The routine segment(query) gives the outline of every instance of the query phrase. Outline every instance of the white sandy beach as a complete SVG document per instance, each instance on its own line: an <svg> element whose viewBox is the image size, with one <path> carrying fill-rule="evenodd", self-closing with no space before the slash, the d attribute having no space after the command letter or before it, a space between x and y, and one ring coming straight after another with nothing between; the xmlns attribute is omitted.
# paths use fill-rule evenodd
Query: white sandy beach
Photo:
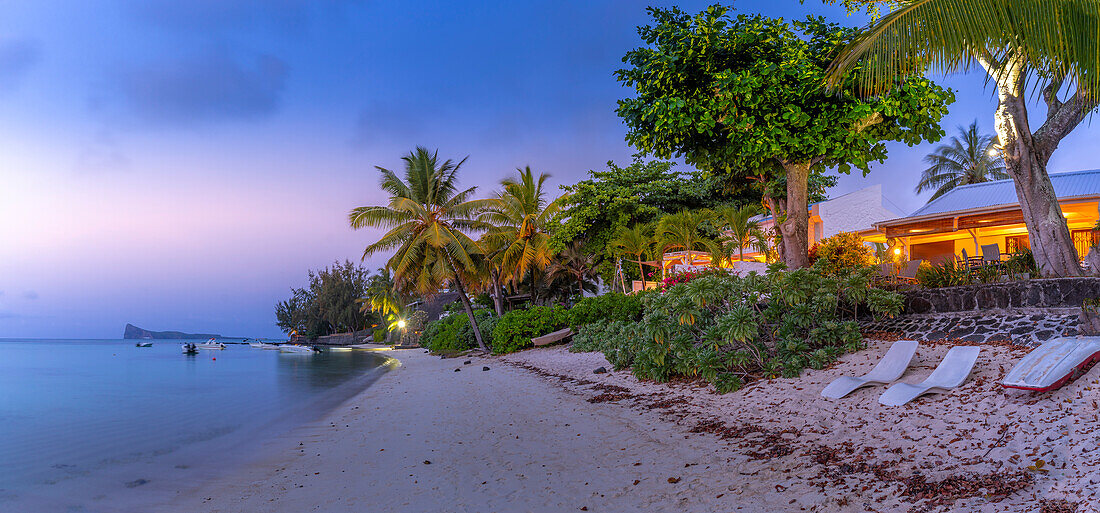
<svg viewBox="0 0 1100 513"><path fill-rule="evenodd" d="M837 375L865 372L890 343L873 341L869 350L847 356L830 369L806 372L799 379L777 379L720 397L694 385L639 383L626 371L595 375L591 370L608 364L599 353L574 354L561 347L531 350L501 358L440 359L416 350L392 353L404 364L322 420L269 445L268 452L227 479L200 489L188 490L159 510L184 512L415 511L500 511L1050 511L1097 511L1093 493L1100 482L1098 383L1100 372L1095 369L1057 392L1036 396L1002 390L995 382L1022 351L998 346L985 347L971 381L950 395L926 397L899 409L877 405L881 387L864 388L835 403L817 397L821 388ZM948 346L924 345L903 381L917 382L929 373ZM1028 469L1038 458L1046 462L1039 471Z"/></svg>

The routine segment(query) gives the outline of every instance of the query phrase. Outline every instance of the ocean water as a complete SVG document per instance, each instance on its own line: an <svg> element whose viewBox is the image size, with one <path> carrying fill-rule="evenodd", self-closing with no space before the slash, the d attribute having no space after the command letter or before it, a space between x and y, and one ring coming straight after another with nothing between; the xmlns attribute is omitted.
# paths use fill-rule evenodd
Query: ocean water
<svg viewBox="0 0 1100 513"><path fill-rule="evenodd" d="M196 356L181 355L179 342L157 340L151 348L138 348L128 340L34 340L0 339L0 511L120 511L158 502L179 491L216 476L270 438L320 416L369 385L395 361L368 351L329 352L313 355L290 354L230 344L225 351L202 351Z"/></svg>

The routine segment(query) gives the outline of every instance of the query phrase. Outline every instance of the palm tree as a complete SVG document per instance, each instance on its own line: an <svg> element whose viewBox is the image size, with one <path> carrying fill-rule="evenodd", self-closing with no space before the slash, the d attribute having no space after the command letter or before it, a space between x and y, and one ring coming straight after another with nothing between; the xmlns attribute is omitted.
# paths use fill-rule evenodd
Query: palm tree
<svg viewBox="0 0 1100 513"><path fill-rule="evenodd" d="M631 229L621 225L616 232L614 238L609 241L609 244L618 255L627 255L634 256L639 267L643 291L646 287L645 271L642 262L644 258L652 249L654 242L653 238L648 233L648 226L644 224L635 224Z"/></svg>
<svg viewBox="0 0 1100 513"><path fill-rule="evenodd" d="M516 283L532 270L545 268L550 262L553 255L549 247L550 237L546 230L559 210L562 197L548 203L543 188L549 175L541 172L537 178L529 167L517 170L518 177L505 179L501 182L503 189L481 216L481 220L491 226L484 235L486 245L493 248L493 260L498 264L504 279Z"/></svg>
<svg viewBox="0 0 1100 513"><path fill-rule="evenodd" d="M1076 276L1082 274L1072 239L1049 177L1046 166L1058 144L1100 104L1100 48L1095 44L1100 2L1093 0L908 0L877 21L845 48L830 68L829 81L834 86L852 79L849 71L860 70L855 79L869 95L897 85L896 77L922 72L926 67L945 73L969 69L975 61L984 69L997 89L998 105L993 118L1007 174L1014 180L1035 258L1044 276ZM1038 92L1046 105L1046 121L1033 133L1027 111L1029 91Z"/></svg>
<svg viewBox="0 0 1100 513"><path fill-rule="evenodd" d="M739 261L744 261L744 250L745 246L761 248L767 247L766 237L761 228L760 223L752 218L761 213L758 206L751 204L740 207L729 206L716 210L716 222L725 232L726 243L721 249L722 257L732 260L733 251L737 249Z"/></svg>
<svg viewBox="0 0 1100 513"><path fill-rule="evenodd" d="M388 269L380 268L378 273L370 277L365 297L357 300L360 305L360 312L365 314L376 313L385 325L387 336L398 328L398 324L405 316L405 301L399 293Z"/></svg>
<svg viewBox="0 0 1100 513"><path fill-rule="evenodd" d="M482 231L488 226L476 218L488 205L487 200L470 200L477 187L461 190L457 189L457 173L466 159L456 163L451 160L439 161L437 153L418 146L414 151L402 158L405 164L404 181L393 171L376 166L382 175L379 187L391 195L388 205L357 207L349 213L349 223L353 229L376 227L388 230L380 239L365 248L363 258L384 250L397 250L385 266L393 272L398 289L411 290L424 295L434 295L447 283L456 288L471 323L478 346L483 350L487 350L475 319L470 301L466 294L465 282L476 270L477 245L464 231Z"/></svg>
<svg viewBox="0 0 1100 513"><path fill-rule="evenodd" d="M549 285L563 277L572 279L578 285L578 292L581 297L585 290L596 291L594 281L597 275L594 255L584 251L583 242L575 240L554 258L552 262L547 266L544 280Z"/></svg>
<svg viewBox="0 0 1100 513"><path fill-rule="evenodd" d="M915 191L919 193L928 190L936 190L928 201L932 201L958 186L1010 178L1005 170L1004 161L999 157L996 136L979 133L976 120L968 128L958 127L960 136L952 137L950 143L938 145L924 160L931 166L924 170Z"/></svg>
<svg viewBox="0 0 1100 513"><path fill-rule="evenodd" d="M713 254L717 252L717 245L709 238L701 234L699 228L713 216L709 210L690 210L664 216L658 221L656 231L659 247L662 254L671 249L679 249L685 251L691 251L698 250Z"/></svg>

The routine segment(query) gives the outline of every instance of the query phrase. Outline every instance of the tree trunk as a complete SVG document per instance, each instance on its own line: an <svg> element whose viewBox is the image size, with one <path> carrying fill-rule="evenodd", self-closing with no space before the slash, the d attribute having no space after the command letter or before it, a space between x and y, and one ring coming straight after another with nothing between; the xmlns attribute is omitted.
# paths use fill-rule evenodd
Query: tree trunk
<svg viewBox="0 0 1100 513"><path fill-rule="evenodd" d="M495 271L491 271L491 275L493 291L492 296L494 303L494 308L498 318L503 316L503 307L502 288L500 282L500 276L498 272L494 270Z"/></svg>
<svg viewBox="0 0 1100 513"><path fill-rule="evenodd" d="M782 162L782 163L787 176L786 221L780 225L780 231L782 235L782 250L784 261L787 265L788 269L793 270L809 266L808 251L808 178L811 162Z"/></svg>
<svg viewBox="0 0 1100 513"><path fill-rule="evenodd" d="M779 229L779 221L781 213L785 211L785 202L782 202L778 199L765 195L764 197L767 207L770 211L772 216L774 229L781 239L781 232ZM782 241L780 240L775 247L779 261L785 261L785 252L783 246Z"/></svg>
<svg viewBox="0 0 1100 513"><path fill-rule="evenodd" d="M1079 91L1066 102L1059 101L1057 94L1065 77L1053 77L1042 93L1048 107L1047 120L1033 135L1029 126L1026 102L1025 78L1027 70L1024 58L1017 54L1010 54L1000 63L987 53L978 56L978 60L996 82L999 102L993 117L1007 171L1013 179L1034 258L1041 274L1046 277L1063 277L1083 275L1069 229L1059 204L1046 167L1049 160L1058 143L1096 107L1095 100L1089 100Z"/></svg>
<svg viewBox="0 0 1100 513"><path fill-rule="evenodd" d="M465 310L474 332L475 338L479 348L484 351L489 350L484 343L480 329L476 321L470 301L466 294L466 290L462 283L458 270L453 261L448 257L447 262L451 269L454 283L458 291Z"/></svg>
<svg viewBox="0 0 1100 513"><path fill-rule="evenodd" d="M637 255L639 262L640 278L642 282L642 290L644 291L646 288L646 281L643 264L641 263L643 254Z"/></svg>

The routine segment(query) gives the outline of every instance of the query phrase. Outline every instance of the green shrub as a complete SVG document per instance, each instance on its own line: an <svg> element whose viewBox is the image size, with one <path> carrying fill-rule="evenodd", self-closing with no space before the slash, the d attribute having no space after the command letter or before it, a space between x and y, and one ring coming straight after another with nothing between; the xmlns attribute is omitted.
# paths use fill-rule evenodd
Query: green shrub
<svg viewBox="0 0 1100 513"><path fill-rule="evenodd" d="M602 351L615 368L629 367L638 378L664 382L674 376L696 377L711 382L721 394L738 389L744 384L761 378L797 376L805 367L822 368L845 352L860 349L862 338L855 320L857 312L866 311L876 316L895 315L902 309L901 295L871 286L872 268L856 267L841 273L832 272L826 262L820 261L811 268L788 272L777 266L770 267L766 275L735 276L713 275L670 287L666 293L643 295L644 313L641 322L592 323L580 327L574 338L572 351Z"/></svg>
<svg viewBox="0 0 1100 513"><path fill-rule="evenodd" d="M434 352L447 351L460 351L477 348L476 340L468 316L463 313L453 313L442 319L428 323L424 329L420 339L420 344ZM480 309L474 311L474 315L480 329L483 339L487 346L492 347L492 335L497 319L491 310Z"/></svg>
<svg viewBox="0 0 1100 513"><path fill-rule="evenodd" d="M538 337L563 328L568 324L568 312L564 307L558 306L549 307L543 306L535 306L522 310L515 310L507 313L497 321L493 331L493 352L499 354L509 353L531 347L531 338Z"/></svg>
<svg viewBox="0 0 1100 513"><path fill-rule="evenodd" d="M852 270L864 267L871 264L874 258L874 254L871 248L864 244L863 239L856 234L848 232L842 232L832 236L822 239L811 248L809 255L811 263L822 261L824 271L831 274L846 273Z"/></svg>
<svg viewBox="0 0 1100 513"><path fill-rule="evenodd" d="M596 322L633 321L640 321L643 307L641 299L635 296L618 293L610 293L599 296L584 298L568 310L568 325L577 327Z"/></svg>

